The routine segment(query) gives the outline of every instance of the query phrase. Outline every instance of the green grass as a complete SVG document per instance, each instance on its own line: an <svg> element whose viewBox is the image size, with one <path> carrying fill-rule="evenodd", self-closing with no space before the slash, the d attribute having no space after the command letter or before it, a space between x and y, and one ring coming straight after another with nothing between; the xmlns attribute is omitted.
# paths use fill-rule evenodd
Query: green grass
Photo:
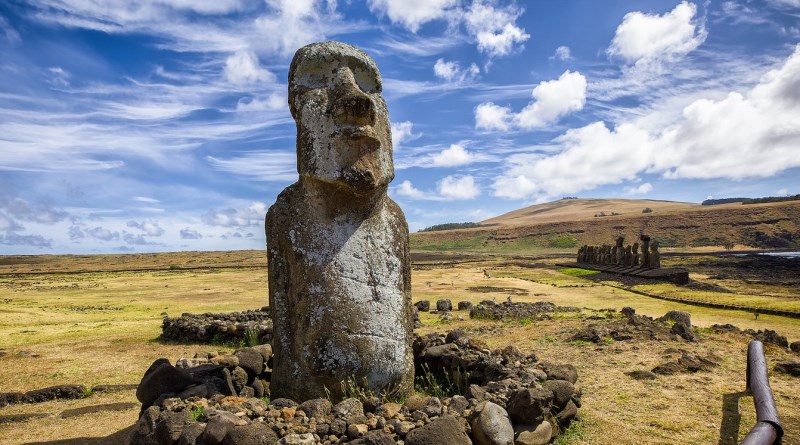
<svg viewBox="0 0 800 445"><path fill-rule="evenodd" d="M555 445L569 445L580 441L584 441L588 439L588 435L581 420L573 420L565 430L557 437L553 443Z"/></svg>
<svg viewBox="0 0 800 445"><path fill-rule="evenodd" d="M575 277L580 277L588 275L596 274L598 272L596 271L579 268L559 268L558 271L563 274Z"/></svg>

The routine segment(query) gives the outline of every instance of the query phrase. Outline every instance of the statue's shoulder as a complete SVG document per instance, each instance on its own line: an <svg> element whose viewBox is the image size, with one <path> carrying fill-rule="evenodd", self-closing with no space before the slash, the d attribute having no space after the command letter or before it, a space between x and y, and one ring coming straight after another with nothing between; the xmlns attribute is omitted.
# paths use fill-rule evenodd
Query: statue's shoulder
<svg viewBox="0 0 800 445"><path fill-rule="evenodd" d="M387 211L391 217L404 227L408 232L408 227L404 213L400 207L395 201L388 197L387 197L385 201L385 211Z"/></svg>
<svg viewBox="0 0 800 445"><path fill-rule="evenodd" d="M278 196L274 204L267 210L266 220L267 226L274 222L285 221L292 218L294 213L298 212L299 197L300 191L299 183L294 183L283 190Z"/></svg>

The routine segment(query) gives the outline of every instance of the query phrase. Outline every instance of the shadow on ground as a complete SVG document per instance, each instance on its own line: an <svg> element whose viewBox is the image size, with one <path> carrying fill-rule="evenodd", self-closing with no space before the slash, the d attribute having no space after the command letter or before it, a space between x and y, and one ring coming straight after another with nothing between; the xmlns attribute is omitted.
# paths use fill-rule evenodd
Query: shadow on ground
<svg viewBox="0 0 800 445"><path fill-rule="evenodd" d="M741 415L739 411L739 400L743 397L748 396L747 392L743 391L741 392L731 393L723 395L722 406L723 417L720 427L720 439L717 445L737 445L741 420Z"/></svg>
<svg viewBox="0 0 800 445"><path fill-rule="evenodd" d="M28 442L23 445L118 445L127 443L128 436L132 431L135 425L133 425L109 436L102 438L79 438L42 442Z"/></svg>

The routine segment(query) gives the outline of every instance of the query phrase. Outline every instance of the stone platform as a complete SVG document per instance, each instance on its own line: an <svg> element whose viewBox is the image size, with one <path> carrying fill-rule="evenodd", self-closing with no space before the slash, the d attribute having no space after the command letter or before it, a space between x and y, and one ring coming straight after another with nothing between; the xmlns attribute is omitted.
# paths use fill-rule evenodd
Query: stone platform
<svg viewBox="0 0 800 445"><path fill-rule="evenodd" d="M586 263L566 263L560 265L564 267L575 267L584 269L635 277L670 282L681 285L688 284L689 280L689 274L688 270L681 268L656 268L658 269L637 266L635 267Z"/></svg>

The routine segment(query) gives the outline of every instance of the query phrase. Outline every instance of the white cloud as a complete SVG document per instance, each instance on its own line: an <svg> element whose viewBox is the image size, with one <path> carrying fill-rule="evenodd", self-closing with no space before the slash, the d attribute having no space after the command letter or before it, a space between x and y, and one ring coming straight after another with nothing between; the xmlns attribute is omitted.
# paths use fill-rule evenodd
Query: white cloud
<svg viewBox="0 0 800 445"><path fill-rule="evenodd" d="M408 180L404 180L400 185L394 188L394 192L398 195L404 197L412 199L421 200L430 199L430 197L424 192L414 187L412 183Z"/></svg>
<svg viewBox="0 0 800 445"><path fill-rule="evenodd" d="M21 43L22 40L18 32L14 29L6 18L0 15L0 31L1 35L5 38L8 43L12 44L16 44Z"/></svg>
<svg viewBox="0 0 800 445"><path fill-rule="evenodd" d="M249 51L238 51L226 59L224 70L225 78L230 82L236 85L241 86L263 83L272 83L276 81L276 76L269 71L261 67L255 54Z"/></svg>
<svg viewBox="0 0 800 445"><path fill-rule="evenodd" d="M462 69L457 61L450 61L448 62L441 58L438 58L434 65L434 74L438 77L449 82L455 82L459 83L475 79L475 78L480 72L480 70L476 64L472 63L468 68Z"/></svg>
<svg viewBox="0 0 800 445"><path fill-rule="evenodd" d="M395 149L402 146L403 142L413 140L419 137L421 135L413 133L413 123L409 121L405 121L401 122L391 122L391 129L393 146Z"/></svg>
<svg viewBox="0 0 800 445"><path fill-rule="evenodd" d="M447 10L458 4L458 0L368 0L368 6L372 12L381 15L386 15L393 23L397 23L402 25L413 32L417 32L420 26L431 21L439 19L444 17Z"/></svg>
<svg viewBox="0 0 800 445"><path fill-rule="evenodd" d="M653 186L649 183L641 183L638 187L625 187L625 193L633 195L642 195L647 194L653 190Z"/></svg>
<svg viewBox="0 0 800 445"><path fill-rule="evenodd" d="M151 203L160 203L160 200L153 198L140 196L136 196L131 199L138 202Z"/></svg>
<svg viewBox="0 0 800 445"><path fill-rule="evenodd" d="M629 63L673 58L682 56L692 51L705 41L707 33L702 23L698 23L696 19L697 8L694 4L683 1L671 11L663 15L649 14L637 11L626 14L617 29L611 44L607 51L610 56L619 57Z"/></svg>
<svg viewBox="0 0 800 445"><path fill-rule="evenodd" d="M272 182L288 182L296 180L298 176L296 164L296 156L294 152L273 151L269 152L247 152L238 157L223 159L210 156L205 157L214 169L246 177L253 180Z"/></svg>
<svg viewBox="0 0 800 445"><path fill-rule="evenodd" d="M509 159L507 170L493 183L494 195L509 198L540 198L571 194L606 184L612 184L635 179L639 173L661 174L664 178L683 178L696 179L725 178L737 180L749 177L767 177L800 165L800 66L800 44L782 65L764 75L758 85L745 92L732 92L719 100L699 99L686 106L677 118L663 118L665 124L660 128L653 128L651 116L620 124L611 130L602 122L571 130L554 140L559 151L553 155L515 156ZM639 120L651 122L646 128L638 124Z"/></svg>
<svg viewBox="0 0 800 445"><path fill-rule="evenodd" d="M120 238L120 234L118 231L114 231L99 226L89 229L85 230L85 233L96 239L103 241L108 241L117 240Z"/></svg>
<svg viewBox="0 0 800 445"><path fill-rule="evenodd" d="M62 209L57 207L46 201L40 201L33 203L21 198L14 196L10 193L0 191L0 209L4 211L9 217L25 221L46 224L53 224L69 217L69 213Z"/></svg>
<svg viewBox="0 0 800 445"><path fill-rule="evenodd" d="M513 127L527 130L545 127L556 122L562 117L572 112L580 110L585 106L587 84L586 79L581 73L567 70L557 80L543 81L532 91L533 100L518 113L514 113L510 108L498 106L490 102L481 104L475 109L476 129L489 129L506 130Z"/></svg>
<svg viewBox="0 0 800 445"><path fill-rule="evenodd" d="M423 191L414 187L412 183L408 180L403 181L399 186L393 188L392 192L398 196L414 200L439 201L469 200L475 198L480 195L480 190L473 177L469 175L462 176L456 175L449 175L437 182L436 191Z"/></svg>
<svg viewBox="0 0 800 445"><path fill-rule="evenodd" d="M261 202L253 202L245 207L237 208L214 209L201 216L201 219L208 225L228 227L237 227L258 226L263 224L267 210L267 205Z"/></svg>
<svg viewBox="0 0 800 445"><path fill-rule="evenodd" d="M522 44L530 38L523 28L518 27L515 22L518 17L522 14L523 10L512 4L505 7L495 7L492 1L475 0L464 14L464 21L468 31L477 41L479 51L487 54L491 57L504 56L522 48Z"/></svg>
<svg viewBox="0 0 800 445"><path fill-rule="evenodd" d="M437 184L437 189L441 197L447 200L468 200L476 198L480 194L480 190L475 181L474 177L470 175L458 176L451 175L444 178Z"/></svg>
<svg viewBox="0 0 800 445"><path fill-rule="evenodd" d="M0 211L0 231L17 231L25 229L21 225L12 218Z"/></svg>
<svg viewBox="0 0 800 445"><path fill-rule="evenodd" d="M154 220L146 220L139 222L132 220L127 222L127 227L137 228L143 232L147 236L156 237L160 236L164 234L165 230L159 226L158 221Z"/></svg>
<svg viewBox="0 0 800 445"><path fill-rule="evenodd" d="M40 235L20 235L10 232L0 236L0 244L15 246L27 246L41 248L52 248L52 239L47 239Z"/></svg>
<svg viewBox="0 0 800 445"><path fill-rule="evenodd" d="M263 99L256 98L244 99L240 99L237 104L236 110L242 112L265 111L288 110L288 104L286 95L275 93L271 93Z"/></svg>
<svg viewBox="0 0 800 445"><path fill-rule="evenodd" d="M191 229L188 227L185 228L180 230L180 235L181 239L201 239L203 238L202 234L195 230Z"/></svg>
<svg viewBox="0 0 800 445"><path fill-rule="evenodd" d="M449 148L443 150L439 153L433 156L433 165L437 167L450 167L468 164L475 161L475 155L465 149L462 145L456 144L451 144Z"/></svg>
<svg viewBox="0 0 800 445"><path fill-rule="evenodd" d="M504 131L510 129L510 122L512 121L513 113L510 108L499 106L490 102L480 104L475 108L474 112L476 123L475 128L490 130L495 129Z"/></svg>
<svg viewBox="0 0 800 445"><path fill-rule="evenodd" d="M789 192L787 188L782 188L778 190L777 190L776 194L778 195L776 196L788 196L789 194Z"/></svg>
<svg viewBox="0 0 800 445"><path fill-rule="evenodd" d="M568 61L573 59L571 52L569 47L565 46L559 46L555 51L555 53L550 58L551 60L555 59L557 60Z"/></svg>

